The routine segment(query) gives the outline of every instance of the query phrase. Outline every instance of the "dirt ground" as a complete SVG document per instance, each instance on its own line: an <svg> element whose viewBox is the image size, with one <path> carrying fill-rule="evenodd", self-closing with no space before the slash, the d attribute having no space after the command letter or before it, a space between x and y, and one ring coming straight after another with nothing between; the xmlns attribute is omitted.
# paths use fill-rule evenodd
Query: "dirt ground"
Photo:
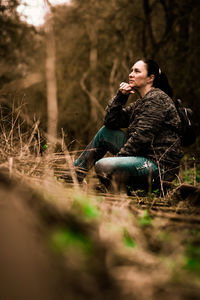
<svg viewBox="0 0 200 300"><path fill-rule="evenodd" d="M179 195L169 195L163 198L152 195L144 197L138 194L130 196L123 194L98 194L86 187L79 189L74 188L59 182L48 182L38 181L36 185L16 177L11 178L8 173L0 172L0 263L1 267L0 278L0 299L9 300L16 299L25 300L101 299L129 299L148 300L167 299L180 300L200 299L200 212L196 196L195 206L188 197L183 201Z"/></svg>

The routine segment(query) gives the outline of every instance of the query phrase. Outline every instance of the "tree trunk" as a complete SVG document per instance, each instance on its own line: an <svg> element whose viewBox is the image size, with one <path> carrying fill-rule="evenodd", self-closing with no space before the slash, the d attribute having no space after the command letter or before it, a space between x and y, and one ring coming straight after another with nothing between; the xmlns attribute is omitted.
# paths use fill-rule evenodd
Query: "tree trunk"
<svg viewBox="0 0 200 300"><path fill-rule="evenodd" d="M98 119L98 111L96 103L98 102L97 96L98 92L98 84L96 79L97 73L98 52L97 48L98 36L98 30L94 25L90 24L88 29L88 33L90 41L90 54L89 58L90 66L90 90L91 98L90 96L91 110L91 118L92 122L96 123Z"/></svg>
<svg viewBox="0 0 200 300"><path fill-rule="evenodd" d="M57 88L56 77L55 62L56 58L55 47L55 40L54 36L52 20L49 20L46 25L46 74L47 96L47 102L48 124L48 141L53 150L57 137L57 125L58 115L57 94Z"/></svg>

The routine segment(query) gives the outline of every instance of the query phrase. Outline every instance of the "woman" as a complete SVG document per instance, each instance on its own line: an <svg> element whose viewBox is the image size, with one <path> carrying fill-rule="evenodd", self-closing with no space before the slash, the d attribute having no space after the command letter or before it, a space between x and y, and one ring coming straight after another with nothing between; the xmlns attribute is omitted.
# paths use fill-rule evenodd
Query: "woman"
<svg viewBox="0 0 200 300"><path fill-rule="evenodd" d="M149 189L149 184L155 187L159 186L160 180L164 179L169 181L174 179L178 173L180 161L182 154L180 143L180 137L178 133L180 126L180 119L174 104L171 98L172 92L165 74L161 72L157 63L151 60L147 60L143 59L138 61L133 65L129 78L129 83L122 82L116 95L107 106L104 125L98 132L90 143L74 163L79 182L81 182L89 169L95 165L95 170L101 181L107 188L112 187L114 181L117 188L126 187L130 187L134 189ZM130 94L136 93L140 96L137 101L124 108ZM107 151L115 155L114 157L109 157L103 158ZM121 130L121 128L127 128L127 133Z"/></svg>

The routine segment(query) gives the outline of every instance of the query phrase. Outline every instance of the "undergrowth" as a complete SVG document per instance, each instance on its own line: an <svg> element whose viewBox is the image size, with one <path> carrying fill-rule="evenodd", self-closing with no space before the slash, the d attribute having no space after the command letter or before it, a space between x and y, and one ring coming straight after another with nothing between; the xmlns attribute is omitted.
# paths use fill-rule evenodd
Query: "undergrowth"
<svg viewBox="0 0 200 300"><path fill-rule="evenodd" d="M198 299L194 297L200 296L200 246L199 242L200 228L189 228L175 224L163 214L159 217L154 217L153 208L161 208L164 204L168 209L170 204L170 194L163 199L156 191L149 197L142 197L138 195L128 196L124 193L112 194L97 194L94 190L94 178L90 177L81 186L76 183L72 184L67 184L57 178L54 173L55 167L71 169L71 158L63 141L58 141L62 146L62 152L56 153L50 152L46 149L46 141L42 140L39 128L39 121L26 123L19 110L12 110L10 114L2 115L0 133L1 170L6 171L8 178L17 178L17 182L38 195L40 206L35 217L42 220L42 237L46 242L55 260L59 258L63 265L59 272L70 271L83 285L87 280L91 284L97 285L98 280L103 281L100 272L116 284L110 283L110 290L115 285L116 291L119 289L123 299L168 299L169 290L174 295L174 299ZM196 166L182 170L182 181L192 184L197 184L200 180L200 170ZM97 288L89 292L97 299L101 289ZM35 200L34 195L30 203L31 211ZM86 296L79 299L88 299L87 292ZM56 220L54 225L51 225L52 220ZM182 295L185 288L186 296Z"/></svg>

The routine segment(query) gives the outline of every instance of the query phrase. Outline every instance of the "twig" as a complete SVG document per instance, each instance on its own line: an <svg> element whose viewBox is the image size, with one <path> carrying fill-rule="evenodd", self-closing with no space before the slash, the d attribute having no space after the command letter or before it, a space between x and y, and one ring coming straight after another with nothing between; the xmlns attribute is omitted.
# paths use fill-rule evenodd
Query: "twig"
<svg viewBox="0 0 200 300"><path fill-rule="evenodd" d="M104 114L104 110L102 106L99 103L96 97L93 95L92 94L87 88L85 84L85 79L87 78L88 72L87 70L83 75L80 81L81 88L83 89L83 90L88 96L91 102L91 103L95 104L95 105L99 110L102 115Z"/></svg>

